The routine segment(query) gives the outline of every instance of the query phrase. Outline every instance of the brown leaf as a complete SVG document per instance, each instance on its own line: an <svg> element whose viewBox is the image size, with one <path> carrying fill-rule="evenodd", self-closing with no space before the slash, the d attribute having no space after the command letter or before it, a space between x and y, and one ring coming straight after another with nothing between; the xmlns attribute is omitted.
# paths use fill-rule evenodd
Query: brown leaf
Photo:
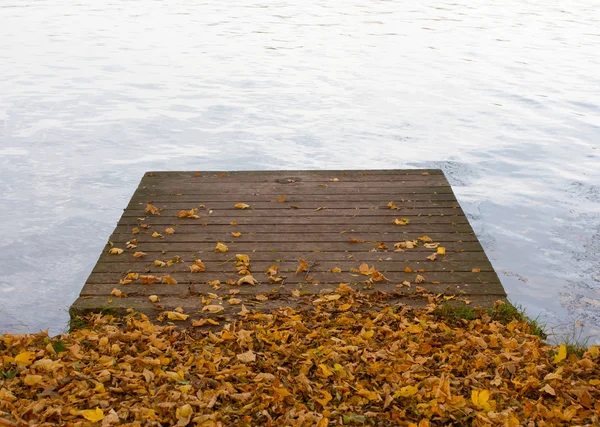
<svg viewBox="0 0 600 427"><path fill-rule="evenodd" d="M299 261L299 266L297 267L296 274L298 274L309 269L309 265L308 264L304 259L300 258Z"/></svg>
<svg viewBox="0 0 600 427"><path fill-rule="evenodd" d="M162 278L162 283L166 284L173 285L177 284L177 281L175 279L168 275L167 275Z"/></svg>
<svg viewBox="0 0 600 427"><path fill-rule="evenodd" d="M147 204L146 209L145 207L145 212L154 215L159 215L161 210L162 209L157 208L157 207L150 204Z"/></svg>
<svg viewBox="0 0 600 427"><path fill-rule="evenodd" d="M250 207L251 206L245 203L238 203L234 205L236 209L246 209Z"/></svg>

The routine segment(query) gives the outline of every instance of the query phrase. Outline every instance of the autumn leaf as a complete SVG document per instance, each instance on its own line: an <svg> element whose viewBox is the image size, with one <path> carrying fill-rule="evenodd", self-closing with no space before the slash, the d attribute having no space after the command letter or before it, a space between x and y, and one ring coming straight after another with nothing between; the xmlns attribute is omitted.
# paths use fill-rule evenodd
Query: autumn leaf
<svg viewBox="0 0 600 427"><path fill-rule="evenodd" d="M191 405L189 404L184 404L184 405L176 409L176 415L175 413L176 418L178 421L177 426L179 426L183 427L188 425L194 413L194 412Z"/></svg>
<svg viewBox="0 0 600 427"><path fill-rule="evenodd" d="M559 349L557 353L554 357L553 359L553 363L557 364L564 360L567 356L567 345L563 344L559 346Z"/></svg>
<svg viewBox="0 0 600 427"><path fill-rule="evenodd" d="M328 391L324 390L320 390L320 392L322 396L322 398L318 399L320 398L314 399L319 403L324 407L332 400L332 396Z"/></svg>
<svg viewBox="0 0 600 427"><path fill-rule="evenodd" d="M147 204L145 210L145 212L153 215L159 215L161 210L155 206L151 205L152 204Z"/></svg>
<svg viewBox="0 0 600 427"><path fill-rule="evenodd" d="M425 278L423 276L419 275L417 275L415 279L415 283L419 284L424 282L425 280Z"/></svg>
<svg viewBox="0 0 600 427"><path fill-rule="evenodd" d="M153 237L151 238L163 238L163 235L155 231L151 236Z"/></svg>
<svg viewBox="0 0 600 427"><path fill-rule="evenodd" d="M30 365L35 358L35 352L27 351L18 354L14 359L19 365L26 366Z"/></svg>
<svg viewBox="0 0 600 427"><path fill-rule="evenodd" d="M489 391L485 390L472 390L471 399L476 408L487 411L491 411L492 409L489 403Z"/></svg>
<svg viewBox="0 0 600 427"><path fill-rule="evenodd" d="M409 224L410 220L407 218L402 218L400 219L395 219L394 223L397 225L401 225L402 226Z"/></svg>
<svg viewBox="0 0 600 427"><path fill-rule="evenodd" d="M226 252L228 251L228 247L223 243L222 242L218 242L215 248L215 252Z"/></svg>
<svg viewBox="0 0 600 427"><path fill-rule="evenodd" d="M157 267L165 267L167 264L164 262L160 260L155 260L154 262L154 266Z"/></svg>
<svg viewBox="0 0 600 427"><path fill-rule="evenodd" d="M132 229L132 234L139 234L140 232L139 228L135 227L133 228Z"/></svg>
<svg viewBox="0 0 600 427"><path fill-rule="evenodd" d="M177 217L182 218L188 218L197 219L201 218L197 215L196 216L197 209L193 208L189 211L185 211L185 210L180 211L177 215Z"/></svg>
<svg viewBox="0 0 600 427"><path fill-rule="evenodd" d="M139 278L143 284L152 284L156 282L161 280L161 278L156 276L148 275L140 275Z"/></svg>
<svg viewBox="0 0 600 427"><path fill-rule="evenodd" d="M146 255L147 255L147 253L138 251L133 254L134 258L140 258Z"/></svg>
<svg viewBox="0 0 600 427"><path fill-rule="evenodd" d="M204 306L202 309L203 312L208 312L214 314L224 311L224 307L220 305L211 304Z"/></svg>
<svg viewBox="0 0 600 427"><path fill-rule="evenodd" d="M190 271L193 273L203 272L206 270L206 266L205 265L200 259L196 259L193 264L189 266Z"/></svg>
<svg viewBox="0 0 600 427"><path fill-rule="evenodd" d="M364 243L365 241L365 240L349 237L349 239L348 239L350 243Z"/></svg>
<svg viewBox="0 0 600 427"><path fill-rule="evenodd" d="M268 300L268 296L264 294L257 294L255 297L256 300L263 302Z"/></svg>
<svg viewBox="0 0 600 427"><path fill-rule="evenodd" d="M167 275L162 278L162 283L166 284L173 285L177 284L177 281L175 279L168 275Z"/></svg>
<svg viewBox="0 0 600 427"><path fill-rule="evenodd" d="M438 247L437 248L437 254L440 255L444 255L446 254L446 250L445 247L440 247L442 246Z"/></svg>
<svg viewBox="0 0 600 427"><path fill-rule="evenodd" d="M155 303L159 301L159 297L156 295L151 295L147 298L153 303Z"/></svg>
<svg viewBox="0 0 600 427"><path fill-rule="evenodd" d="M236 209L246 209L250 207L251 206L245 203L238 203L234 205Z"/></svg>
<svg viewBox="0 0 600 427"><path fill-rule="evenodd" d="M309 269L309 265L308 264L304 259L300 258L299 261L299 266L297 267L296 274L298 274Z"/></svg>
<svg viewBox="0 0 600 427"><path fill-rule="evenodd" d="M227 302L231 305L237 305L241 304L242 300L237 298L230 298Z"/></svg>
<svg viewBox="0 0 600 427"><path fill-rule="evenodd" d="M265 269L265 274L267 274L269 276L276 276L278 273L278 267L275 265L271 265L266 271Z"/></svg>
<svg viewBox="0 0 600 427"><path fill-rule="evenodd" d="M393 201L391 201L386 205L391 209L399 209L398 206L397 207Z"/></svg>
<svg viewBox="0 0 600 427"><path fill-rule="evenodd" d="M404 272L407 273L411 273L412 271L412 269L411 268L407 266L406 268L405 266Z"/></svg>
<svg viewBox="0 0 600 427"><path fill-rule="evenodd" d="M122 249L114 247L109 250L109 253L112 255L119 255L123 253L125 251Z"/></svg>
<svg viewBox="0 0 600 427"><path fill-rule="evenodd" d="M98 407L94 409L86 410L82 410L77 413L82 416L87 420L93 422L98 422L103 420L104 418L104 414L102 410Z"/></svg>
<svg viewBox="0 0 600 427"><path fill-rule="evenodd" d="M280 203L284 203L286 200L286 196L284 195L282 195L278 197L276 201Z"/></svg>
<svg viewBox="0 0 600 427"><path fill-rule="evenodd" d="M41 375L37 375L29 374L24 377L23 382L25 385L29 386L33 386L41 382L43 378Z"/></svg>
<svg viewBox="0 0 600 427"><path fill-rule="evenodd" d="M431 243L432 241L432 240L429 236L425 235L421 236L417 236L419 237L417 239L425 243Z"/></svg>
<svg viewBox="0 0 600 427"><path fill-rule="evenodd" d="M167 228L166 227L165 232L166 234L171 235L175 233L175 229L171 227Z"/></svg>
<svg viewBox="0 0 600 427"><path fill-rule="evenodd" d="M240 232L233 232L230 234L234 237L239 237L243 234Z"/></svg>
<svg viewBox="0 0 600 427"><path fill-rule="evenodd" d="M117 288L113 288L110 295L112 296L125 298L128 296L125 294Z"/></svg>
<svg viewBox="0 0 600 427"><path fill-rule="evenodd" d="M184 321L188 319L189 315L185 314L175 311L166 311L160 314L163 319L166 316L169 320L176 321Z"/></svg>
<svg viewBox="0 0 600 427"><path fill-rule="evenodd" d="M334 273L341 273L342 271L339 267L335 267L331 269L331 272Z"/></svg>
<svg viewBox="0 0 600 427"><path fill-rule="evenodd" d="M394 398L403 397L410 397L416 395L418 391L417 387L412 386L408 385L410 386L405 386L399 389L393 396Z"/></svg>
<svg viewBox="0 0 600 427"><path fill-rule="evenodd" d="M236 358L240 361L244 363L248 363L256 361L256 354L251 350L246 351L248 352L241 353L236 355Z"/></svg>
<svg viewBox="0 0 600 427"><path fill-rule="evenodd" d="M437 256L437 254L433 254L431 255L426 257L426 259L430 260L431 261L435 261Z"/></svg>
<svg viewBox="0 0 600 427"><path fill-rule="evenodd" d="M245 275L245 276L240 278L237 282L237 285L245 285L243 284L255 285L258 283L254 278L252 275Z"/></svg>

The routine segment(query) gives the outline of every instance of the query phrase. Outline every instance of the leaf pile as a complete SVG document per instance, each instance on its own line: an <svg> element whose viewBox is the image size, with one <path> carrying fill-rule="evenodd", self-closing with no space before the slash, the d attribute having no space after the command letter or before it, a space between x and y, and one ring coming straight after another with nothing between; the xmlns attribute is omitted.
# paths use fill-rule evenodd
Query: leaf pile
<svg viewBox="0 0 600 427"><path fill-rule="evenodd" d="M144 315L131 314L125 319L93 314L86 318L87 328L52 338L43 333L31 335L5 335L0 338L0 425L205 426L319 426L361 425L378 426L440 426L444 425L509 426L600 425L600 349L594 345L582 354L568 354L565 347L553 348L530 333L530 324L517 320L502 324L486 312L480 312L473 321L463 321L440 315L432 301L422 310L411 309L376 295L366 296L342 286L333 293L315 296L301 309L279 308L267 314L247 311L239 320L220 329L180 329L151 323Z"/></svg>

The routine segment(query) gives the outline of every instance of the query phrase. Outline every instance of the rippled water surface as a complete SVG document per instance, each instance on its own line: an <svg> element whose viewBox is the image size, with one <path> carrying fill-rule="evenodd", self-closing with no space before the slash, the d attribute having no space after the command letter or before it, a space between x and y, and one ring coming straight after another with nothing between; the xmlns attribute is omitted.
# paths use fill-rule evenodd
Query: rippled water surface
<svg viewBox="0 0 600 427"><path fill-rule="evenodd" d="M511 299L548 324L568 330L582 321L585 335L600 334L600 8L591 1L543 2L507 0L494 5L477 0L453 2L348 1L206 2L179 1L63 2L20 0L0 3L0 330L62 332L66 326L68 306L74 301L145 170L385 168L443 168Z"/></svg>

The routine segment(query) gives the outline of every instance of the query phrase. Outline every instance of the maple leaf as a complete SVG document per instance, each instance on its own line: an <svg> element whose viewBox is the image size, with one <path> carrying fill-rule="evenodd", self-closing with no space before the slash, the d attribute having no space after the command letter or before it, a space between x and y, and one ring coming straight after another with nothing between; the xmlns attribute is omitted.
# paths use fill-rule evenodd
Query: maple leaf
<svg viewBox="0 0 600 427"><path fill-rule="evenodd" d="M228 251L228 247L223 243L222 242L218 242L215 248L215 252L226 252Z"/></svg>

